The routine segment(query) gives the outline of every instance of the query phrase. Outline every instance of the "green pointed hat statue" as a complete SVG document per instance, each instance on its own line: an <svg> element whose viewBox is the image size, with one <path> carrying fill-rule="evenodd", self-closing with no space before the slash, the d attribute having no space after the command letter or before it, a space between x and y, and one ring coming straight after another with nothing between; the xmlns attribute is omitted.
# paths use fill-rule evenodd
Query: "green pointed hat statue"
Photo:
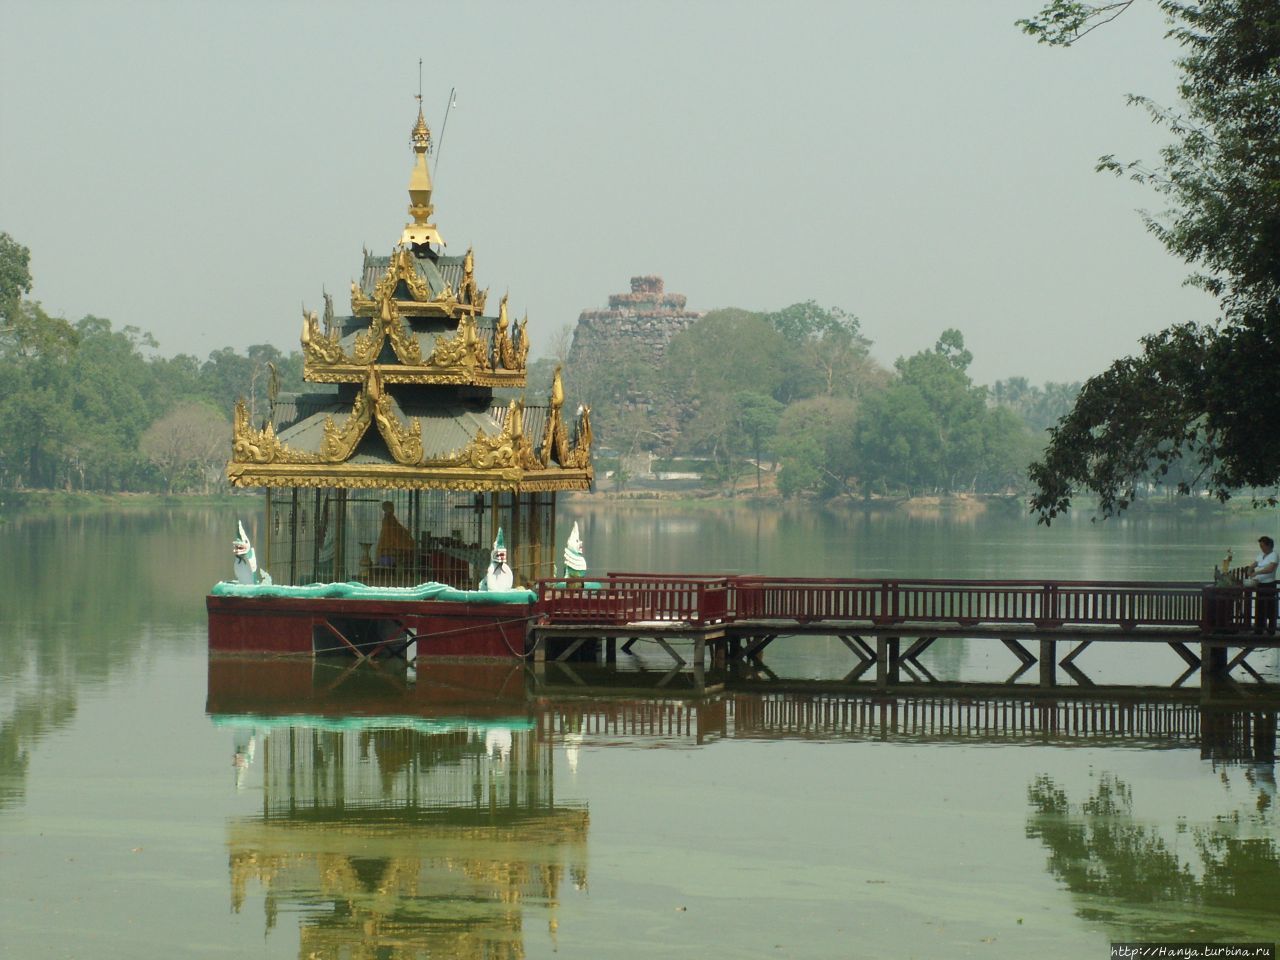
<svg viewBox="0 0 1280 960"><path fill-rule="evenodd" d="M506 548L504 539L503 530L499 526L493 546L491 557L495 560L499 551L505 552Z"/></svg>
<svg viewBox="0 0 1280 960"><path fill-rule="evenodd" d="M586 572L586 561L582 551L583 545L579 533L578 523L575 522L568 538L563 556L564 562L564 575L568 578L582 578Z"/></svg>

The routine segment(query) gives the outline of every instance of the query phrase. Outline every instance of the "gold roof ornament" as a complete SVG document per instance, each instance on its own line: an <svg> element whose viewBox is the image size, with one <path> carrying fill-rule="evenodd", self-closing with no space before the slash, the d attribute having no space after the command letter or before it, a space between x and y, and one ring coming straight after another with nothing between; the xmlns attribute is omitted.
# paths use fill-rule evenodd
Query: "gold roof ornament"
<svg viewBox="0 0 1280 960"><path fill-rule="evenodd" d="M433 188L426 157L431 148L431 135L420 106L417 121L411 133L412 146L416 157L409 183L410 204L407 211L414 220L405 227L400 243L417 246L427 244L446 245L436 227L429 221L434 209L431 202Z"/></svg>
<svg viewBox="0 0 1280 960"><path fill-rule="evenodd" d="M565 397L560 365L555 368L549 400L549 411L539 452L540 462L548 468L553 462L566 469L589 469L591 464L590 449L593 440L588 408L584 406L579 407L572 445L570 441L562 410Z"/></svg>

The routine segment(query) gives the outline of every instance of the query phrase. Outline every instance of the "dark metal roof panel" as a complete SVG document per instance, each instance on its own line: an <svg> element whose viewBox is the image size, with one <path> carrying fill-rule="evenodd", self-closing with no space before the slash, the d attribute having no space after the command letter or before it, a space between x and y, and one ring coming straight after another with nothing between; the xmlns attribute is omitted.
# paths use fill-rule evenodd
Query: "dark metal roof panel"
<svg viewBox="0 0 1280 960"><path fill-rule="evenodd" d="M433 292L439 292L447 281L453 291L457 292L463 276L464 256L442 256L433 261L428 258L415 258L416 271L430 286ZM367 294L371 294L388 267L391 257L367 255L364 261L361 283L362 290Z"/></svg>

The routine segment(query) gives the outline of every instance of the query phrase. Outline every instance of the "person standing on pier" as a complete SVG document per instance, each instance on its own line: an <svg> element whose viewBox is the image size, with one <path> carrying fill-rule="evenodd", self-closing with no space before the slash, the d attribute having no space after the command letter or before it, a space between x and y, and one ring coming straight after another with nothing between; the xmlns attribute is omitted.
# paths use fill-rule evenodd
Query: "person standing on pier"
<svg viewBox="0 0 1280 960"><path fill-rule="evenodd" d="M1260 551L1256 560L1251 566L1251 574L1256 584L1254 627L1254 634L1268 633L1274 635L1276 630L1277 608L1276 575L1280 560L1275 551L1274 539L1264 535L1258 541Z"/></svg>

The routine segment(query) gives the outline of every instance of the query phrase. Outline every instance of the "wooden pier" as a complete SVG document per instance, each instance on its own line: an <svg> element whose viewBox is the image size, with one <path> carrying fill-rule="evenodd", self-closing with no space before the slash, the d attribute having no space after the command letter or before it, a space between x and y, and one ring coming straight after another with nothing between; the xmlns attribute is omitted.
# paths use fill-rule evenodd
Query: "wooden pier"
<svg viewBox="0 0 1280 960"><path fill-rule="evenodd" d="M1192 582L911 579L829 579L615 573L587 584L545 579L536 585L538 599L526 633L526 655L537 662L603 654L607 663L642 640L666 651L676 668L691 666L697 675L707 667L743 665L768 674L763 655L767 647L783 638L815 634L839 637L851 654L850 681L872 673L878 685L897 684L903 677L930 682L934 679L919 657L934 643L948 637L998 640L1017 660L1011 682L1037 667L1041 686L1056 686L1060 670L1078 684L1092 683L1075 661L1093 644L1118 642L1166 644L1184 661L1185 671L1173 684L1179 686L1201 670L1206 677L1226 677L1238 668L1260 682L1262 678L1246 660L1253 651L1277 647L1277 636L1253 634L1254 590L1242 587L1214 587Z"/></svg>

